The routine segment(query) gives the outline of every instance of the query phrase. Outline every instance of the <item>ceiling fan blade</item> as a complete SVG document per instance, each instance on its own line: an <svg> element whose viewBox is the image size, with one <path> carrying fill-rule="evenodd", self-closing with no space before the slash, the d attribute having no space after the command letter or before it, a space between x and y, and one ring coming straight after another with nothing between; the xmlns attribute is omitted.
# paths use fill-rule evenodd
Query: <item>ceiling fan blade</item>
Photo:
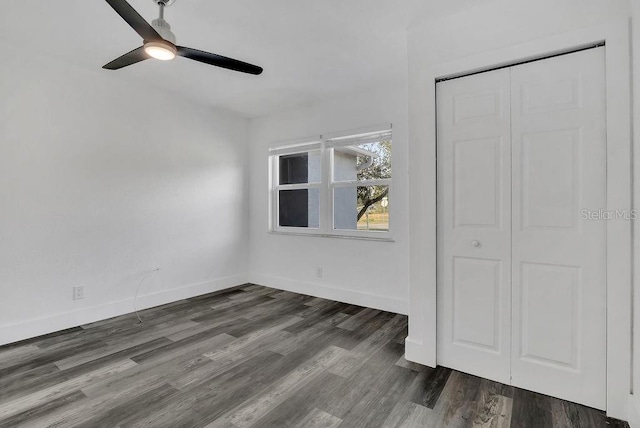
<svg viewBox="0 0 640 428"><path fill-rule="evenodd" d="M258 66L230 58L207 52L180 46L177 46L177 54L183 57L211 65L220 67L249 74L258 75L262 73L263 69Z"/></svg>
<svg viewBox="0 0 640 428"><path fill-rule="evenodd" d="M158 33L126 0L106 0L109 5L146 41L161 40L163 39Z"/></svg>
<svg viewBox="0 0 640 428"><path fill-rule="evenodd" d="M125 54L118 58L103 66L104 69L113 70L117 70L122 68L142 61L151 57L145 52L144 47L139 47Z"/></svg>

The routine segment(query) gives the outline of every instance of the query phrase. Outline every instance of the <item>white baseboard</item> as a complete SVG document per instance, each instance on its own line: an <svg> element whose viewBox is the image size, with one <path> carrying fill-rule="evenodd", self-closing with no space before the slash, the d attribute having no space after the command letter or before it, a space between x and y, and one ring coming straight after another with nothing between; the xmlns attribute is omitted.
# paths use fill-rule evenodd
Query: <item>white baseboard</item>
<svg viewBox="0 0 640 428"><path fill-rule="evenodd" d="M635 395L631 394L628 398L628 423L631 428L640 428L640 399Z"/></svg>
<svg viewBox="0 0 640 428"><path fill-rule="evenodd" d="M75 311L57 314L48 317L0 326L0 345L8 344L38 336L130 313L134 312L134 298L130 298L123 300L106 303L101 305L84 308ZM222 290L246 283L248 278L246 273L227 277L139 296L136 302L137 309L145 309L200 295Z"/></svg>
<svg viewBox="0 0 640 428"><path fill-rule="evenodd" d="M408 303L406 300L372 294L349 290L332 286L314 283L310 283L284 278L265 275L253 274L249 274L249 282L259 285L282 290L309 295L316 297L382 310L405 315L408 315Z"/></svg>
<svg viewBox="0 0 640 428"><path fill-rule="evenodd" d="M417 363L430 367L435 368L436 366L436 361L428 357L433 353L428 351L422 342L414 340L409 337L405 338L405 359L409 361Z"/></svg>
<svg viewBox="0 0 640 428"><path fill-rule="evenodd" d="M406 315L408 311L408 302L404 300L311 283L306 283L289 279L262 275L239 274L227 277L139 296L136 304L139 309L145 309L208 293L222 290L249 282L269 287L372 308ZM0 346L35 337L133 312L133 297L122 300L103 304L32 320L0 326Z"/></svg>

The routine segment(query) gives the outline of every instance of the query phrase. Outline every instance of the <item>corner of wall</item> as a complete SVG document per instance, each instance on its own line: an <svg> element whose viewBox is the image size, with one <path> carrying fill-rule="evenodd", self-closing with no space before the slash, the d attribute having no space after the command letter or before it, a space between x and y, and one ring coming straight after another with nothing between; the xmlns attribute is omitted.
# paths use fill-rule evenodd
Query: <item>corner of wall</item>
<svg viewBox="0 0 640 428"><path fill-rule="evenodd" d="M410 336L405 339L405 359L409 361L424 365L433 368L435 368L437 365L436 359L431 357L433 353L425 344L420 341L413 339Z"/></svg>
<svg viewBox="0 0 640 428"><path fill-rule="evenodd" d="M630 394L628 398L628 423L631 428L640 428L640 398L632 394Z"/></svg>

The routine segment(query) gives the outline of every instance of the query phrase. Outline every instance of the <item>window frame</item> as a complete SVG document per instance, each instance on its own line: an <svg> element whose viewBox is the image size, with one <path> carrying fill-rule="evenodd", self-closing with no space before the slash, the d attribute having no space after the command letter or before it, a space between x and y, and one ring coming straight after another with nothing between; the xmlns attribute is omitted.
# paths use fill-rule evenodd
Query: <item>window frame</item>
<svg viewBox="0 0 640 428"><path fill-rule="evenodd" d="M269 201L270 205L269 216L269 232L279 234L312 236L389 241L393 241L392 229L393 217L393 173L391 178L368 180L334 180L334 148L341 146L334 141L342 139L350 140L361 135L390 133L393 146L392 124L386 124L373 127L296 140L291 142L278 144L269 149ZM389 187L387 198L389 202L387 209L389 216L389 226L387 231L335 229L334 193L337 188L351 188L377 186ZM279 210L280 190L319 189L319 228L284 226L279 226ZM308 153L315 150L320 150L321 182L289 184L280 185L279 168L279 156L286 155ZM391 158L393 171L393 148Z"/></svg>
<svg viewBox="0 0 640 428"><path fill-rule="evenodd" d="M311 138L296 141L284 146L277 147L269 150L270 166L271 171L270 178L270 187L271 191L270 200L271 205L270 214L270 230L282 233L289 232L299 234L315 234L322 229L323 225L322 204L322 181L324 173L322 142L318 139ZM279 209L280 191L287 190L299 190L301 189L318 189L320 194L319 221L319 228L287 226L279 226ZM279 157L283 155L290 155L307 153L319 150L321 162L321 182L286 184L280 184L279 165Z"/></svg>

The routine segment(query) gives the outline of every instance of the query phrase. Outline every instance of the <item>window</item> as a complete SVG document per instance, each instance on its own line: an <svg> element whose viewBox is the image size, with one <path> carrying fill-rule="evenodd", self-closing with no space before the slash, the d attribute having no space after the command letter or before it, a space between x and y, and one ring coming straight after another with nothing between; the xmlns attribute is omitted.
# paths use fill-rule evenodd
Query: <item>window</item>
<svg viewBox="0 0 640 428"><path fill-rule="evenodd" d="M390 239L390 202L392 185L391 158L392 135L389 126L388 129L344 134L277 148L270 149L272 207L271 230L278 232L300 233L330 236L348 236Z"/></svg>
<svg viewBox="0 0 640 428"><path fill-rule="evenodd" d="M278 225L284 227L300 227L319 228L319 188L321 180L321 154L319 150L311 151L278 156L278 169L279 173L278 190Z"/></svg>

